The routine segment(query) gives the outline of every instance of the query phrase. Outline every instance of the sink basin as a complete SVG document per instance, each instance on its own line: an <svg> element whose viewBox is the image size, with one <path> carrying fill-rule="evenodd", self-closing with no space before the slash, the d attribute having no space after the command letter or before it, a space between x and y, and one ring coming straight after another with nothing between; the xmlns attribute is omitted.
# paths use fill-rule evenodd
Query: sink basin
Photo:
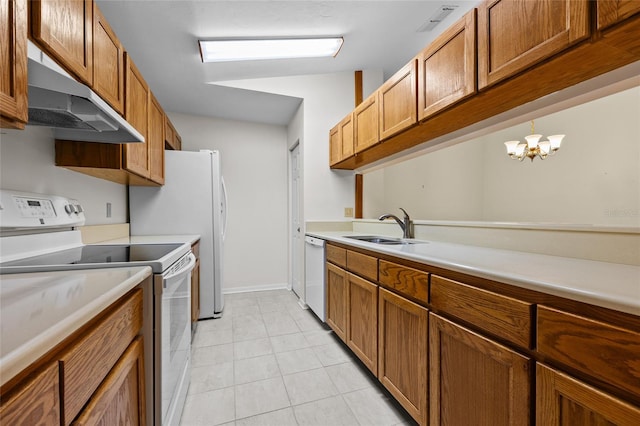
<svg viewBox="0 0 640 426"><path fill-rule="evenodd" d="M344 236L347 238L361 241L387 245L398 245L413 244L422 243L421 241L417 241L405 239L393 238L389 237L371 236Z"/></svg>

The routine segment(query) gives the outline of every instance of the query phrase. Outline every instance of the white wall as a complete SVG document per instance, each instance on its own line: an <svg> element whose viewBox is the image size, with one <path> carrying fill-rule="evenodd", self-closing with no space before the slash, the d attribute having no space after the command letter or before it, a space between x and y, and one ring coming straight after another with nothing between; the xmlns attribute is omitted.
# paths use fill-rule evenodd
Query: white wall
<svg viewBox="0 0 640 426"><path fill-rule="evenodd" d="M181 136L184 150L195 151L202 149L218 150L221 154L222 171L228 191L228 221L225 248L224 266L225 270L224 291L231 292L286 287L288 282L288 209L287 205L288 193L287 178L288 156L286 127L173 113L167 113Z"/></svg>
<svg viewBox="0 0 640 426"><path fill-rule="evenodd" d="M55 147L52 130L48 128L35 126L26 126L25 130L0 130L0 188L39 193L60 195L79 200L84 207L87 225L124 223L128 221L127 189L125 185L114 183L55 166ZM112 217L106 218L106 202L112 203Z"/></svg>
<svg viewBox="0 0 640 426"><path fill-rule="evenodd" d="M562 147L556 155L545 160L517 162L506 157L503 141L521 139L530 133L530 123L526 122L480 138L405 161L365 175L365 217L372 218L382 213L396 210L398 206L405 207L414 219L566 223L640 227L640 86L550 115L535 119L535 131L544 135L562 133L566 134ZM381 197L379 191L380 186L385 187Z"/></svg>

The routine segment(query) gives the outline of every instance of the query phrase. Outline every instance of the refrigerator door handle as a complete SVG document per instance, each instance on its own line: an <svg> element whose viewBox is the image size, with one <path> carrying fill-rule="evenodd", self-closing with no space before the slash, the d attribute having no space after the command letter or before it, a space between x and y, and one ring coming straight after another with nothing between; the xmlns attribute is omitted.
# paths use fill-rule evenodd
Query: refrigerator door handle
<svg viewBox="0 0 640 426"><path fill-rule="evenodd" d="M223 241L224 241L226 233L227 223L227 206L228 204L227 191L224 179L221 175L221 184L223 196L223 203L221 207L222 219L223 220L222 237Z"/></svg>

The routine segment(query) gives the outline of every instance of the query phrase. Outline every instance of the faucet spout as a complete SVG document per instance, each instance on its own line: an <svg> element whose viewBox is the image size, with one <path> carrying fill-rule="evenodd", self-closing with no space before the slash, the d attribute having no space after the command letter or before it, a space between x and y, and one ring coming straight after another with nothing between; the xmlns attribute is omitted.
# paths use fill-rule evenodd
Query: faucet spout
<svg viewBox="0 0 640 426"><path fill-rule="evenodd" d="M403 220L392 214L386 214L379 216L378 220L382 221L389 218L394 219L399 225L403 232L403 238L413 238L413 224L407 212L402 208L399 209L405 214Z"/></svg>

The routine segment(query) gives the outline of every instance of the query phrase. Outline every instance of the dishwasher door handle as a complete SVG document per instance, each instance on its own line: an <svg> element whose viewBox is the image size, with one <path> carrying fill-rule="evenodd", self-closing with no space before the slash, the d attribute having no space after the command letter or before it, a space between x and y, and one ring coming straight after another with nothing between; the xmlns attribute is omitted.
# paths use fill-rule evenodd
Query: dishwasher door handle
<svg viewBox="0 0 640 426"><path fill-rule="evenodd" d="M325 241L321 239L313 237L307 236L305 238L305 242L310 245L313 246L320 247L324 247L325 243Z"/></svg>

